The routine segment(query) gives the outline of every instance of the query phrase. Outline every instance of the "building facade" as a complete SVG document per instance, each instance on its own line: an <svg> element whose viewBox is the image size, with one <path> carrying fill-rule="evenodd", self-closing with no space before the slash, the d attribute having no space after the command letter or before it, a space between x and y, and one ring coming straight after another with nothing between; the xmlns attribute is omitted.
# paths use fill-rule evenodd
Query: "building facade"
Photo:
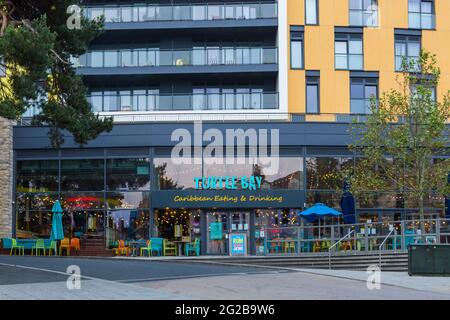
<svg viewBox="0 0 450 320"><path fill-rule="evenodd" d="M346 148L351 141L347 130L351 119L367 114L370 98L396 86L399 64L404 56L415 60L422 48L436 53L442 72L441 85L434 91L438 97L450 88L450 60L447 54L450 36L450 2L443 0L350 0L224 1L213 3L190 0L143 4L126 1L105 4L98 1L86 2L85 14L90 18L105 15L105 33L94 41L86 54L74 60L89 90L89 97L93 110L103 116L113 116L116 124L112 132L106 133L82 148L74 144L69 135L60 149L50 149L46 129L22 125L14 127L14 206L10 213L13 234L18 237L49 236L51 217L50 209L55 199L60 199L65 210L64 227L68 235L104 238L106 248L119 239L147 239L151 237L200 239L203 254L229 254L228 235L236 231L248 235L248 251L254 254L262 253L263 229L299 225L298 211L320 201L339 209L340 170L353 167L358 158ZM380 192L357 198L356 220L386 222L417 217L416 204L407 202L394 192ZM210 163L212 135L226 137L228 130L235 130L234 141L243 141L242 150L233 144L232 163ZM250 159L252 148L273 133L279 138L268 152L279 160L276 172L238 159ZM191 163L173 163L173 149L180 142L176 133L180 129L192 138ZM431 218L444 214L444 195L431 195L426 201L426 212ZM203 121L201 131L197 131L194 121Z"/></svg>

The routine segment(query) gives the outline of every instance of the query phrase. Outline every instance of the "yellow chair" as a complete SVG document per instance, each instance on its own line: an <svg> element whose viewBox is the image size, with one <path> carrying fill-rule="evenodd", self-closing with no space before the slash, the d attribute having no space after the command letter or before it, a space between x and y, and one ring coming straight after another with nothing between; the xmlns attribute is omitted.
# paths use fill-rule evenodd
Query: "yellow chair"
<svg viewBox="0 0 450 320"><path fill-rule="evenodd" d="M322 241L322 243L321 248L323 252L329 251L328 250L331 246L331 241Z"/></svg>
<svg viewBox="0 0 450 320"><path fill-rule="evenodd" d="M80 250L80 239L76 238L72 238L70 241L70 247L72 248L77 252L81 251Z"/></svg>
<svg viewBox="0 0 450 320"><path fill-rule="evenodd" d="M62 253L62 250L65 249L68 257L70 254L70 240L68 238L64 238L61 242L59 250L59 254L61 257Z"/></svg>
<svg viewBox="0 0 450 320"><path fill-rule="evenodd" d="M176 256L177 254L177 247L175 243L171 242L166 239L164 239L163 244L163 255L165 256L168 254L166 253L172 254Z"/></svg>
<svg viewBox="0 0 450 320"><path fill-rule="evenodd" d="M289 240L283 243L283 252L286 253L295 253L296 251L296 244L294 240Z"/></svg>

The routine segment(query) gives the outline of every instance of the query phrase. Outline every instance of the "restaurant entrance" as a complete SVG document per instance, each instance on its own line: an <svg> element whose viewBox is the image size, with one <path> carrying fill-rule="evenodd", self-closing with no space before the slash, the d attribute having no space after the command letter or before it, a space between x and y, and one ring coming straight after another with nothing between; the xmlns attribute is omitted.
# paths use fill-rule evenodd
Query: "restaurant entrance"
<svg viewBox="0 0 450 320"><path fill-rule="evenodd" d="M238 233L245 234L249 240L249 228L250 211L240 210L227 211L221 210L219 211L215 210L206 211L207 225L207 254L214 255L229 255L229 235L232 233ZM248 246L249 241L247 239L247 246ZM247 253L250 249L247 247Z"/></svg>

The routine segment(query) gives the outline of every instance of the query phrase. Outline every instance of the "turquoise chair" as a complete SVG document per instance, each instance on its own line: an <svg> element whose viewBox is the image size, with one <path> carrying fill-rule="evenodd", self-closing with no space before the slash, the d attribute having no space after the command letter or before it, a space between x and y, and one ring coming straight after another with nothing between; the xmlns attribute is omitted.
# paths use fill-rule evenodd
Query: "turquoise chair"
<svg viewBox="0 0 450 320"><path fill-rule="evenodd" d="M12 245L11 243L11 248L10 255L12 255L13 251L15 255L18 249L19 251L19 256L22 251L22 257L24 254L24 249L25 249L23 245L18 244L17 240L13 238L12 240L11 238Z"/></svg>
<svg viewBox="0 0 450 320"><path fill-rule="evenodd" d="M2 238L1 241L3 250L4 249L11 249L12 247L12 239L10 238Z"/></svg>
<svg viewBox="0 0 450 320"><path fill-rule="evenodd" d="M48 254L49 256L51 255L51 251L53 251L53 253L56 257L57 253L57 242L53 240L48 240L50 241L45 241L45 249L48 250ZM45 254L45 251L44 252Z"/></svg>
<svg viewBox="0 0 450 320"><path fill-rule="evenodd" d="M190 256L188 255L192 252L197 256L201 255L200 254L200 239L197 238L193 241L195 242L187 243L185 245L185 252L186 256Z"/></svg>
<svg viewBox="0 0 450 320"><path fill-rule="evenodd" d="M40 255L40 250L42 250L44 254L45 257L46 253L46 249L44 239L37 239L35 244L32 248L31 251L31 255L33 255L33 249L37 257L38 256Z"/></svg>
<svg viewBox="0 0 450 320"><path fill-rule="evenodd" d="M152 238L150 239L151 243L151 248L152 252L156 251L158 256L162 256L163 248L163 238Z"/></svg>

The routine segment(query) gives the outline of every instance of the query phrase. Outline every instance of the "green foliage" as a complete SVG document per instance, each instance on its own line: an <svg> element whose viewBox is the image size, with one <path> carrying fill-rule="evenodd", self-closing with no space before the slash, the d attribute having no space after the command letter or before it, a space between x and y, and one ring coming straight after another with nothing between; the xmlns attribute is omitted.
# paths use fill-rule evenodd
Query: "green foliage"
<svg viewBox="0 0 450 320"><path fill-rule="evenodd" d="M450 170L450 160L438 157L446 154L450 145L448 121L450 117L450 90L440 99L433 100L432 88L438 87L440 73L435 56L427 52L422 52L419 61L404 61L403 70L398 79L400 89L383 93L378 104L373 98L371 105L372 114L368 115L366 123L354 123L351 128L354 144L349 147L362 157L357 163L354 171L347 171L342 174L350 182L352 191L356 194L361 194L367 191L382 191L391 190L403 195L404 198L418 204L423 216L425 198L433 193L441 195L450 194L450 190L447 181L447 175Z"/></svg>
<svg viewBox="0 0 450 320"><path fill-rule="evenodd" d="M15 7L6 13L9 19L7 26L0 38L0 54L7 69L7 79L0 82L0 116L10 119L18 119L28 109L34 107L42 111L32 119L33 125L50 125L50 137L53 146L57 147L63 143L63 129L67 130L73 135L76 142L82 146L102 132L112 130L112 119L100 119L92 113L86 97L86 90L81 77L77 75L73 66L70 62L71 57L79 56L86 51L89 43L100 34L103 24L103 20L91 21L81 16L81 29L69 29L66 23L69 15L66 11L70 5L81 5L81 1L56 0L52 1L42 0L38 1L20 0L14 2Z"/></svg>

